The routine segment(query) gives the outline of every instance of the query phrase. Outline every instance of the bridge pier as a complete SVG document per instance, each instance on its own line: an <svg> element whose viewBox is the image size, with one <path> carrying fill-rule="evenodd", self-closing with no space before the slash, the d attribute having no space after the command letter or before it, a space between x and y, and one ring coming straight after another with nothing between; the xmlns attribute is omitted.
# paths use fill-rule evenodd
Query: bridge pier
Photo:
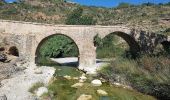
<svg viewBox="0 0 170 100"><path fill-rule="evenodd" d="M96 47L94 46L93 39L91 38L86 38L84 42L83 41L83 46L81 47L79 47L79 51L80 49L79 54L80 52L79 57L79 65L78 67L79 69L84 71L88 74L95 74L96 72Z"/></svg>

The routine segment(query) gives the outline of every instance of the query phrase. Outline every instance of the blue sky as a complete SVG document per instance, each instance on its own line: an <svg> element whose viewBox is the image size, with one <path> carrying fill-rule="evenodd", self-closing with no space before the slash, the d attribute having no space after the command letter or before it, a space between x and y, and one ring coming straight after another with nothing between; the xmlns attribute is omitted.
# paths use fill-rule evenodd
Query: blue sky
<svg viewBox="0 0 170 100"><path fill-rule="evenodd" d="M69 0L75 2L76 2L83 5L88 5L97 6L112 7L117 6L119 3L124 2L130 3L133 4L139 4L148 2L157 3L165 3L170 2L170 0ZM14 0L7 0L5 1L12 2L16 0Z"/></svg>

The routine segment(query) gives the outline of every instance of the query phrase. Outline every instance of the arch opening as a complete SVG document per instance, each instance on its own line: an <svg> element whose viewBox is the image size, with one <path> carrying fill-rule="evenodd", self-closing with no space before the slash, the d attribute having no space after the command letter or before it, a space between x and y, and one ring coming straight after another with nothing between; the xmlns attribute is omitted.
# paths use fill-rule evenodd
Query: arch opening
<svg viewBox="0 0 170 100"><path fill-rule="evenodd" d="M79 49L76 43L71 37L61 34L53 34L55 35L51 35L47 37L46 37L43 39L41 41L38 45L37 50L36 48L35 59L35 63L38 65L43 65L50 66L57 65L64 66L77 67L79 64Z"/></svg>
<svg viewBox="0 0 170 100"><path fill-rule="evenodd" d="M164 41L160 44L162 44L163 48L166 53L166 54L170 55L170 42L168 41Z"/></svg>
<svg viewBox="0 0 170 100"><path fill-rule="evenodd" d="M140 49L139 45L138 44L135 40L134 38L127 34L123 32L115 31L117 32L113 32L107 35L103 38L101 38L101 43L99 43L99 47L98 45L96 50L97 54L97 58L106 58L118 56L123 56L121 55L127 56L132 58L136 58L138 56ZM101 56L99 55L104 54Z"/></svg>
<svg viewBox="0 0 170 100"><path fill-rule="evenodd" d="M16 56L19 57L19 53L17 47L15 46L13 46L9 48L8 53L10 55Z"/></svg>

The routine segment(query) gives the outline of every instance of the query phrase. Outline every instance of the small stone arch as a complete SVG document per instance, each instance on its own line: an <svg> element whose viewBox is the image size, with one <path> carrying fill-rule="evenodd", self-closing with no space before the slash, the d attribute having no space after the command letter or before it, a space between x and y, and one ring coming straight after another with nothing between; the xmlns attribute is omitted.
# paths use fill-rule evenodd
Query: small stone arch
<svg viewBox="0 0 170 100"><path fill-rule="evenodd" d="M40 52L39 53L40 48L44 42L48 40L50 38L54 36L58 36L56 35L60 36L64 36L72 40L75 44L78 51L78 66L79 64L79 60L80 50L78 45L74 39L67 35L59 33L54 34L50 35L49 35L42 39L41 40L38 44L38 45L35 52L35 63L37 63L38 56Z"/></svg>
<svg viewBox="0 0 170 100"><path fill-rule="evenodd" d="M8 53L9 55L18 56L19 58L19 51L16 46L13 46L9 47Z"/></svg>

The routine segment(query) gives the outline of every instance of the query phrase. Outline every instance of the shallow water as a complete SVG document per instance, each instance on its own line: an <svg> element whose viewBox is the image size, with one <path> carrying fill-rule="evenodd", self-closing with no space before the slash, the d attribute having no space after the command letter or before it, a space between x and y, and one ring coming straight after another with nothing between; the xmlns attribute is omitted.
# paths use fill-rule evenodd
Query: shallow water
<svg viewBox="0 0 170 100"><path fill-rule="evenodd" d="M126 88L121 87L117 87L108 83L103 83L103 85L98 87L92 86L90 82L91 82L92 79L93 81L93 77L89 76L86 77L88 77L87 81L85 81L83 86L81 87L75 88L71 87L73 84L78 83L79 80L75 79L68 79L64 78L65 75L73 77L80 77L82 74L82 72L73 67L67 67L61 66L63 67L55 67L56 69L55 78L52 83L48 86L49 92L43 96L43 99L45 100L48 98L49 98L53 100L77 100L78 97L82 94L92 95L93 100L154 100L156 99L150 96L146 95L145 95L134 90L124 89ZM106 96L102 96L97 94L97 90L100 89L101 89L107 92L109 94Z"/></svg>

